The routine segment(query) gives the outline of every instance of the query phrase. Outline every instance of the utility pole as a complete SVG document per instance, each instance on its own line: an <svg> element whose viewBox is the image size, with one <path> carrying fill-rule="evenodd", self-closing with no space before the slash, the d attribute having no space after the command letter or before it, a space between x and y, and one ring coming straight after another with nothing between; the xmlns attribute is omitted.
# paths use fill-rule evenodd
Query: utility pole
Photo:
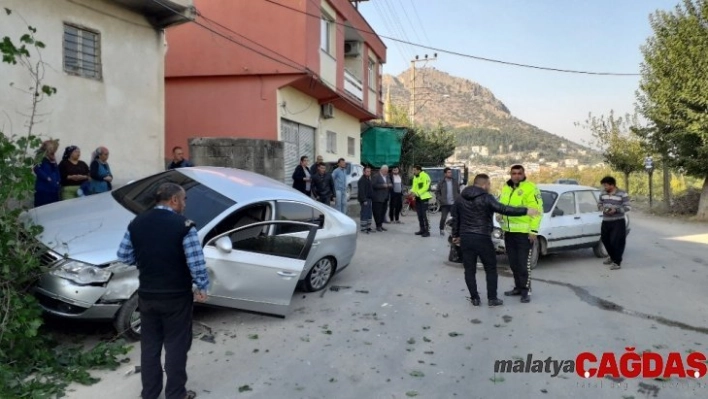
<svg viewBox="0 0 708 399"><path fill-rule="evenodd" d="M427 54L425 54L423 59L420 59L418 55L415 56L415 59L411 60L412 77L411 78L411 95L410 108L409 113L411 126L413 126L415 122L415 117L416 109L415 105L416 101L416 66L418 62L437 61L437 53L434 53L433 57L429 58Z"/></svg>

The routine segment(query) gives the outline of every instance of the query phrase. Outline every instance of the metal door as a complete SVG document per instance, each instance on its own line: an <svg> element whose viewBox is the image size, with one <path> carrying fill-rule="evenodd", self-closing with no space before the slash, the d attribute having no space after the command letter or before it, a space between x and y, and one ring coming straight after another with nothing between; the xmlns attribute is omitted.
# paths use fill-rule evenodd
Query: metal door
<svg viewBox="0 0 708 399"><path fill-rule="evenodd" d="M312 161L314 161L315 153L315 129L311 127L299 124L285 119L281 119L281 137L284 144L284 152L285 184L292 186L292 175L295 168L299 164L301 156L307 156Z"/></svg>
<svg viewBox="0 0 708 399"><path fill-rule="evenodd" d="M204 248L210 282L208 304L284 316L288 313L289 306L296 286L303 271L318 228L315 224L293 221L263 221L236 228L211 239ZM300 238L278 233L276 226L296 228L303 228L307 231Z"/></svg>

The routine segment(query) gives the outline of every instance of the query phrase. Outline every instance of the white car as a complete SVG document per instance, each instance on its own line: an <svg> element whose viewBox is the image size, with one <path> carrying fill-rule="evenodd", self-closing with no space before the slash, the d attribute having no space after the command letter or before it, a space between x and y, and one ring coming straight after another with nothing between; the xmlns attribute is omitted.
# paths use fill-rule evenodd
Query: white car
<svg viewBox="0 0 708 399"><path fill-rule="evenodd" d="M534 245L532 253L531 268L535 268L540 256L570 250L585 248L592 248L595 256L602 258L608 255L600 239L602 215L597 206L600 194L600 189L586 186L561 184L538 184L537 186L541 192L543 202L544 212L539 230L538 239ZM505 247L502 230L499 223L495 217L493 235L493 240L498 253L505 253ZM626 215L627 233L629 235L629 217Z"/></svg>

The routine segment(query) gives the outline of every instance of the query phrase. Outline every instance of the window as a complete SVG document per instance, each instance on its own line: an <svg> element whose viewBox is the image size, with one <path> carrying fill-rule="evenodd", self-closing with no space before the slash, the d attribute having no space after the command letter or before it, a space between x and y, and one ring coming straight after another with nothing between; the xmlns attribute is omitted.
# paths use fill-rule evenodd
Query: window
<svg viewBox="0 0 708 399"><path fill-rule="evenodd" d="M224 211L235 204L235 202L204 185L189 178L178 171L174 170L155 175L124 186L112 192L114 199L124 207L135 214L141 213L155 206L155 193L160 185L167 182L179 184L185 189L187 196L187 206L185 210L185 217L195 222L197 230L203 227Z"/></svg>
<svg viewBox="0 0 708 399"><path fill-rule="evenodd" d="M336 154L337 152L337 136L336 132L328 131L327 131L326 152Z"/></svg>
<svg viewBox="0 0 708 399"><path fill-rule="evenodd" d="M248 206L237 210L230 215L226 217L220 222L205 236L204 241L206 243L213 238L219 235L243 226L271 219L270 205L267 203L261 203ZM248 229L237 232L231 235L232 242L237 240L245 236L255 236L263 229L263 225L252 229Z"/></svg>
<svg viewBox="0 0 708 399"><path fill-rule="evenodd" d="M575 208L576 210L575 203L575 198L572 191L561 194L558 200L556 207L558 210L562 212L561 215L573 215L576 213Z"/></svg>
<svg viewBox="0 0 708 399"><path fill-rule="evenodd" d="M356 142L355 138L351 137L348 137L347 145L348 147L348 155L353 156L357 155L356 154Z"/></svg>
<svg viewBox="0 0 708 399"><path fill-rule="evenodd" d="M576 191L576 197L580 213L594 213L598 212L597 200L591 191Z"/></svg>
<svg viewBox="0 0 708 399"><path fill-rule="evenodd" d="M256 228L255 234L239 234L243 231L236 232L237 237L231 237L233 249L237 250L288 258L304 259L303 252L307 243L307 236L302 237L282 235L284 233L278 233L274 235L265 234L271 225L265 225L260 227ZM286 229L292 226L285 226Z"/></svg>
<svg viewBox="0 0 708 399"><path fill-rule="evenodd" d="M377 70L376 65L377 65L375 61L369 58L368 63L368 84L370 88L375 90L376 88L376 76Z"/></svg>
<svg viewBox="0 0 708 399"><path fill-rule="evenodd" d="M543 212L546 213L550 212L553 205L554 205L555 201L558 196L557 193L549 191L541 191L542 200L543 204Z"/></svg>
<svg viewBox="0 0 708 399"><path fill-rule="evenodd" d="M95 79L101 79L100 40L100 33L64 23L64 42L63 46L64 70L70 74Z"/></svg>
<svg viewBox="0 0 708 399"><path fill-rule="evenodd" d="M322 229L324 225L324 216L321 212L310 206L304 204L293 202L277 202L277 220L283 220L296 221L316 224ZM278 234L283 234L294 233L308 230L307 226L292 226L282 225L277 227Z"/></svg>
<svg viewBox="0 0 708 399"><path fill-rule="evenodd" d="M334 24L333 19L329 16L322 10L321 29L321 50L322 50L331 55L333 55L333 43L332 36Z"/></svg>

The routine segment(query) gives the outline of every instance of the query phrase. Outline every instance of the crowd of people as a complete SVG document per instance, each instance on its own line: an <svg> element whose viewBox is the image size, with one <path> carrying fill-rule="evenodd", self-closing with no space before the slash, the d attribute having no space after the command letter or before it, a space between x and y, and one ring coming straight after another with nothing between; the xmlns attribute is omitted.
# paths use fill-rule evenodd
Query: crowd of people
<svg viewBox="0 0 708 399"><path fill-rule="evenodd" d="M74 198L111 191L113 187L113 174L108 162L109 154L108 148L101 146L97 147L91 155L90 165L81 160L81 150L78 146L72 145L65 147L61 160L57 160L57 153L59 149L59 140L47 140L42 143L37 154L42 159L33 169L35 176L35 187L34 206L36 207ZM168 167L168 169L193 166L184 156L183 149L178 146L173 149L173 160Z"/></svg>

